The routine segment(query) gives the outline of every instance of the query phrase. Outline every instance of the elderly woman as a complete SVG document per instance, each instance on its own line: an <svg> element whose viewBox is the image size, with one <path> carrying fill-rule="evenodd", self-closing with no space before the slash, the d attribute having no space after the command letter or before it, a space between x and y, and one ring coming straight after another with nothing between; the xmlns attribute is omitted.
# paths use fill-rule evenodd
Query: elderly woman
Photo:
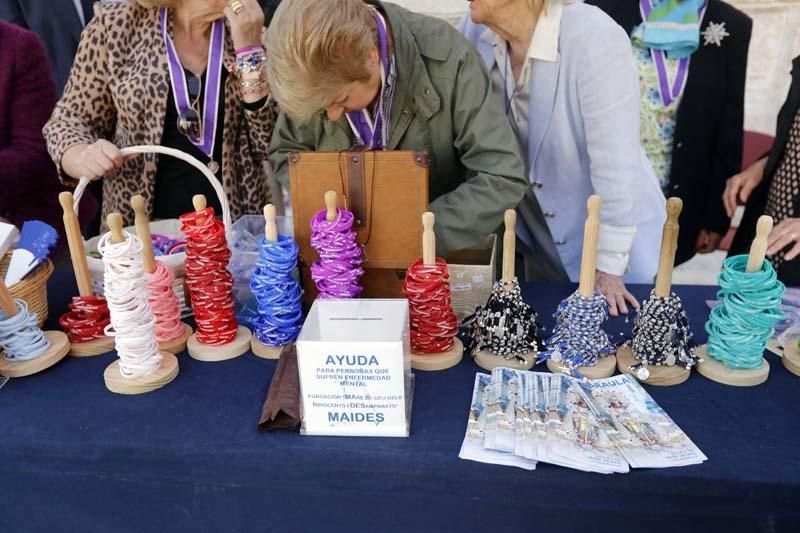
<svg viewBox="0 0 800 533"><path fill-rule="evenodd" d="M506 114L515 131L527 166L528 179L543 210L567 273L574 282L579 276L587 197L598 193L603 200L597 270L597 288L607 297L610 314L627 313L627 304L639 306L622 282L651 282L657 269L661 228L665 218L665 201L651 166L639 143L639 81L627 34L598 8L579 3L567 4L559 0L473 0L470 5L471 20L464 19L459 29L476 47L490 71L493 91L503 103ZM529 255L525 259L526 267L539 259ZM517 228L523 241L527 236Z"/></svg>
<svg viewBox="0 0 800 533"><path fill-rule="evenodd" d="M442 255L474 244L500 226L504 210L517 206L527 189L524 170L512 132L491 94L489 79L474 49L447 23L412 13L395 5L357 0L285 0L276 12L268 34L269 77L274 95L281 109L269 155L280 181L288 183L286 156L288 151L341 150L364 144L373 149L415 150L427 147L431 153L429 192L431 210L436 214L437 248ZM561 269L552 241L543 222L539 228L540 267L557 272ZM541 220L539 205L533 205Z"/></svg>
<svg viewBox="0 0 800 533"><path fill-rule="evenodd" d="M48 148L64 181L84 177L94 180L104 177L102 201L103 219L108 212L119 211L129 224L134 217L128 201L133 194L142 193L152 218L174 218L192 209L191 196L202 193L219 212L219 203L208 180L194 168L172 157L138 156L124 160L119 150L131 145L161 145L186 152L208 165L222 185L230 205L232 217L259 211L270 198L264 164L277 110L269 100L269 90L264 75L265 53L262 43L264 14L256 0L138 0L125 3L95 4L95 16L84 31L73 69L63 95L44 130Z"/></svg>

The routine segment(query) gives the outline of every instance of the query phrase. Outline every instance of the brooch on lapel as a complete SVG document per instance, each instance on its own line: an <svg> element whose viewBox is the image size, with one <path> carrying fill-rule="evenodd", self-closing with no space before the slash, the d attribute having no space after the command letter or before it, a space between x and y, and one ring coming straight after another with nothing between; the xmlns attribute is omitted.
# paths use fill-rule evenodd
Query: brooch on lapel
<svg viewBox="0 0 800 533"><path fill-rule="evenodd" d="M701 34L704 38L704 46L714 44L719 47L724 38L730 35L725 28L725 22L718 23L710 22L706 28Z"/></svg>

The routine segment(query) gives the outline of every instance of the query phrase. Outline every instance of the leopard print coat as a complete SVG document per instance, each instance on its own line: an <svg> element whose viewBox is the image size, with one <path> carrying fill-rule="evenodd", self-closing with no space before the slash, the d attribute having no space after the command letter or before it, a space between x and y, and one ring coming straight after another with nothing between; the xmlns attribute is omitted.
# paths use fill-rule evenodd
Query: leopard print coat
<svg viewBox="0 0 800 533"><path fill-rule="evenodd" d="M43 130L49 151L58 168L62 182L76 184L61 169L60 162L65 150L79 143L90 143L101 138L109 140L119 147L138 145L160 145L163 132L170 84L168 62L159 24L158 9L142 7L134 3L97 3L95 7L95 16L83 32L73 68L62 97ZM222 185L229 202L232 221L245 214L259 213L271 199L264 164L278 111L276 104L271 101L255 112L244 108L239 84L235 75L228 75L225 87L225 107L222 161ZM103 179L103 225L110 212L120 212L126 224L133 224L134 216L130 203L131 196L138 194L145 196L149 214L152 209L158 158L157 154L147 154L128 159L119 171ZM228 32L223 66L231 73L235 64L235 52Z"/></svg>

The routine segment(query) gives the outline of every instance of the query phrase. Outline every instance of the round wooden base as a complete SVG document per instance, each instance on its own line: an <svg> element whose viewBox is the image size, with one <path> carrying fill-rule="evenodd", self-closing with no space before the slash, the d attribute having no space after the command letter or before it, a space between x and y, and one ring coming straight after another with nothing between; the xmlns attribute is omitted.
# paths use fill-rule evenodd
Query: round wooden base
<svg viewBox="0 0 800 533"><path fill-rule="evenodd" d="M253 336L250 344L250 348L254 355L261 358L273 360L279 359L282 352L285 346L269 346L262 343L258 340L256 336Z"/></svg>
<svg viewBox="0 0 800 533"><path fill-rule="evenodd" d="M104 372L104 379L107 389L114 393L131 395L145 393L153 391L163 387L173 381L179 372L179 367L177 358L171 353L161 351L162 361L158 370L151 374L134 378L127 378L121 375L119 366L120 362L118 359L108 366Z"/></svg>
<svg viewBox="0 0 800 533"><path fill-rule="evenodd" d="M690 377L690 371L678 365L668 366L647 365L647 369L649 373L649 377L645 380L640 379L637 374L638 369L633 371L629 368L639 364L639 360L635 358L630 347L626 345L620 347L617 351L617 367L620 372L629 374L635 378L640 382L656 386L670 386L679 384L684 382Z"/></svg>
<svg viewBox="0 0 800 533"><path fill-rule="evenodd" d="M616 357L612 355L602 358L598 358L596 366L583 366L576 368L581 375L588 379L600 379L612 376L616 370ZM547 363L548 369L554 373L560 372L570 374L569 367L562 362L557 363L548 358Z"/></svg>
<svg viewBox="0 0 800 533"><path fill-rule="evenodd" d="M208 362L216 362L231 359L239 356L250 350L251 344L251 333L249 329L239 325L235 339L228 344L217 346L203 344L197 339L197 335L193 334L187 341L188 352L191 357L197 360Z"/></svg>
<svg viewBox="0 0 800 533"><path fill-rule="evenodd" d="M163 342L159 342L159 351L168 352L173 354L177 354L185 350L186 348L188 338L193 334L192 328L187 324L183 323L184 331L181 336L171 340Z"/></svg>
<svg viewBox="0 0 800 533"><path fill-rule="evenodd" d="M759 385L767 380L770 368L768 363L764 358L760 367L753 369L740 369L730 368L726 366L712 357L707 352L707 346L704 345L697 348L695 352L698 358L702 358L704 362L696 364L697 369L700 374L713 381L727 385L742 387Z"/></svg>
<svg viewBox="0 0 800 533"><path fill-rule="evenodd" d="M455 338L453 347L449 351L445 352L428 354L411 354L411 367L416 370L427 371L438 371L447 369L456 365L462 360L464 348L462 342L457 338Z"/></svg>
<svg viewBox="0 0 800 533"><path fill-rule="evenodd" d="M800 349L797 344L797 339L793 339L791 343L784 348L784 353L782 361L785 368L795 375L800 376Z"/></svg>
<svg viewBox="0 0 800 533"><path fill-rule="evenodd" d="M783 358L784 350L780 346L776 338L773 337L768 340L767 345L767 350L768 350L778 356Z"/></svg>
<svg viewBox="0 0 800 533"><path fill-rule="evenodd" d="M521 356L524 362L515 357L507 359L503 356L495 354L489 351L484 350L477 353L474 358L476 364L482 368L489 371L496 367L505 367L517 370L530 370L536 363L538 354L535 352L530 352Z"/></svg>
<svg viewBox="0 0 800 533"><path fill-rule="evenodd" d="M8 361L5 357L0 355L0 375L12 378L16 378L28 376L42 371L54 365L66 356L70 349L70 344L67 337L63 332L57 331L47 331L43 334L50 341L51 345L47 351L34 359L23 361Z"/></svg>
<svg viewBox="0 0 800 533"><path fill-rule="evenodd" d="M114 350L115 346L114 337L105 336L91 341L71 344L69 355L75 357L88 357L106 354Z"/></svg>

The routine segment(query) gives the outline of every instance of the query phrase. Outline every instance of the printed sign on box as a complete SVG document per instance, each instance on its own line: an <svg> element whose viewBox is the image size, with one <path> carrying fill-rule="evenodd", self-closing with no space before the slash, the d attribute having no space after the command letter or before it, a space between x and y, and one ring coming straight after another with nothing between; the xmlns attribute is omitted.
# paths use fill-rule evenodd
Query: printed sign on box
<svg viewBox="0 0 800 533"><path fill-rule="evenodd" d="M297 342L297 347L303 412L302 433L310 435L375 436L408 436L413 392L413 377L411 373L408 316L408 304L406 300L357 299L353 300L315 300Z"/></svg>

